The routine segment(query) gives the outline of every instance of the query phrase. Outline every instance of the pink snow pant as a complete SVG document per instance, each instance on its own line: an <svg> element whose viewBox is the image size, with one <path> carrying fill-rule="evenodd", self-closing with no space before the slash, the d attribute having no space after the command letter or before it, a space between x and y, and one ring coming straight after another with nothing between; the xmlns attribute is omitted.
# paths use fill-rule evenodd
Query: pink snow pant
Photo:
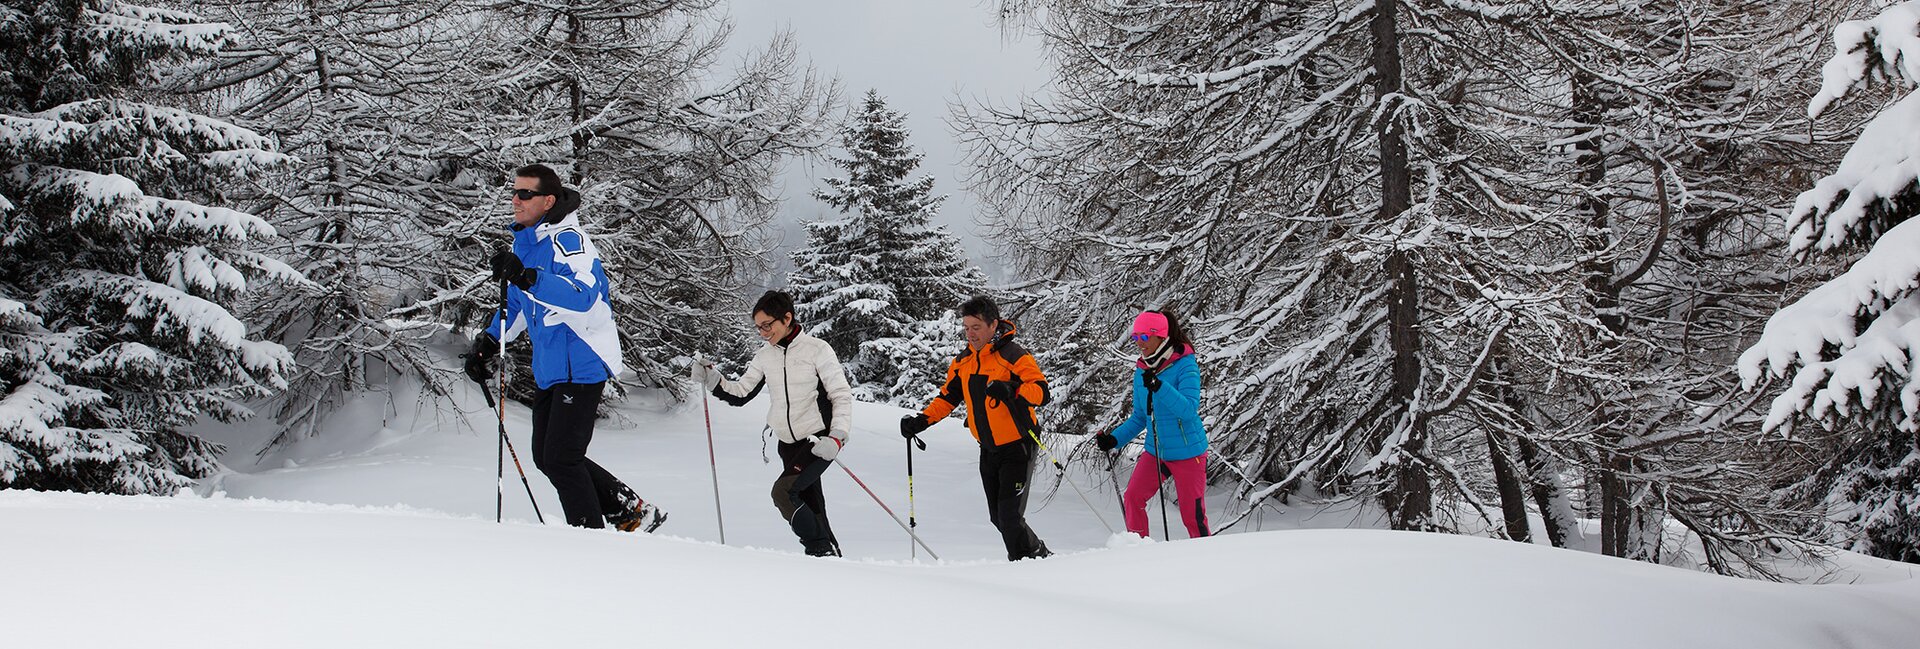
<svg viewBox="0 0 1920 649"><path fill-rule="evenodd" d="M1204 508L1206 451L1197 457L1165 462L1166 469L1172 474L1180 516L1191 538L1198 538L1210 535ZM1161 490L1160 462L1152 453L1142 453L1128 482L1123 501L1126 529L1142 537L1149 537L1149 517L1146 504Z"/></svg>

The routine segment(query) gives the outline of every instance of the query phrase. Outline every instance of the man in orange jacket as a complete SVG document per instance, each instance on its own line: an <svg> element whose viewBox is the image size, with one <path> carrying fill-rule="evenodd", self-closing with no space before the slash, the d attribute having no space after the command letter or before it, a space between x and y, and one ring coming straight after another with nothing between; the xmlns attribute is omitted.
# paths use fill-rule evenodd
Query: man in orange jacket
<svg viewBox="0 0 1920 649"><path fill-rule="evenodd" d="M969 348L952 360L941 392L921 413L902 417L901 434L910 439L961 406L967 407L967 425L981 446L980 470L991 520L1002 536L1010 560L1047 557L1052 554L1026 523L1024 515L1038 432L1033 406L1044 405L1049 399L1048 383L1033 357L1014 341L1015 323L1001 319L997 305L986 296L974 296L959 306Z"/></svg>

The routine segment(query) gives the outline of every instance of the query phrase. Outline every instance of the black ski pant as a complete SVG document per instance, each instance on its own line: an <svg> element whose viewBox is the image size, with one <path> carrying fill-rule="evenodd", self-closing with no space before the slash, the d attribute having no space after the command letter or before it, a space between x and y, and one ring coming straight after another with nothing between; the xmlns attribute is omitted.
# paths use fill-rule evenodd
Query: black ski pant
<svg viewBox="0 0 1920 649"><path fill-rule="evenodd" d="M983 445L981 449L980 470L991 522L1000 532L1010 561L1047 555L1044 544L1027 525L1025 518L1028 490L1033 468L1033 445L1023 441L997 446Z"/></svg>
<svg viewBox="0 0 1920 649"><path fill-rule="evenodd" d="M780 441L777 446L777 452L782 461L783 471L773 484L771 496L782 517L787 521L809 555L819 556L839 556L839 548L829 523L820 478L832 463L813 454L811 442L795 443Z"/></svg>
<svg viewBox="0 0 1920 649"><path fill-rule="evenodd" d="M567 525L595 528L604 528L604 517L625 513L640 501L631 489L607 471L585 456L591 440L604 383L581 384L558 383L535 392L532 411L532 455L535 466L549 479L557 494Z"/></svg>

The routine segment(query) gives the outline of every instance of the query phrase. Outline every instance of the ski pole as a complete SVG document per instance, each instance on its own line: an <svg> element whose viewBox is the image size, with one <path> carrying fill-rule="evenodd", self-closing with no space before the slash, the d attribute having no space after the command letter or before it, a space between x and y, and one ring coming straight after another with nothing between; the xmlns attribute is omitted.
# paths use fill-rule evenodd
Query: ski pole
<svg viewBox="0 0 1920 649"><path fill-rule="evenodd" d="M1156 487L1162 518L1163 541L1170 541L1170 536L1166 507L1166 498L1165 487L1162 483L1169 474L1164 461L1160 453L1160 436L1154 414L1153 391L1149 389L1146 398L1147 415L1149 420L1148 431L1153 437L1154 455L1157 464ZM1151 369L1145 369L1146 377L1151 378L1153 374Z"/></svg>
<svg viewBox="0 0 1920 649"><path fill-rule="evenodd" d="M915 512L913 469L913 450L916 445L925 450L925 442L916 435L910 438L906 449L907 461L907 493L909 501L909 529L917 529L917 522ZM910 557L917 560L917 547L910 541Z"/></svg>
<svg viewBox="0 0 1920 649"><path fill-rule="evenodd" d="M712 476L716 509L716 516L719 526L720 542L725 546L724 524L717 478L717 462L715 458L710 409L710 398L703 392L703 409L705 416L710 459L710 468Z"/></svg>
<svg viewBox="0 0 1920 649"><path fill-rule="evenodd" d="M1035 430L1027 429L1028 436L1033 439L1059 473L1061 481L1065 482L1071 486L1083 502L1102 524L1111 536L1115 530L1105 520L1082 490L1067 476L1065 467L1051 452L1049 448L1038 436Z"/></svg>
<svg viewBox="0 0 1920 649"><path fill-rule="evenodd" d="M512 458L536 515L537 521L544 525L544 518L540 511L526 475L508 436L505 424L505 412L507 397L507 361L504 341L498 341L496 353L496 382L500 391L497 401L490 392L486 393L496 410L498 422L499 446L504 446ZM501 283L501 299L499 311L499 321L503 337L507 327L508 282L504 280ZM497 471L496 492L496 522L501 522L502 518L501 496L503 476L503 468Z"/></svg>
<svg viewBox="0 0 1920 649"><path fill-rule="evenodd" d="M835 463L867 493L910 537L922 549L928 550L930 556L936 561L940 560L937 554L920 539L911 527L899 519L897 515L869 488L848 468L844 462L836 459Z"/></svg>

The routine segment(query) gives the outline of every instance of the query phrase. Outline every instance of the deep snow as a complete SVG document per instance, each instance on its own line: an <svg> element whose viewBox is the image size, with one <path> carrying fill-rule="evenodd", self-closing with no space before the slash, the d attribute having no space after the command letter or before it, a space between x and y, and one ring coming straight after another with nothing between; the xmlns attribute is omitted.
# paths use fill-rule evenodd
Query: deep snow
<svg viewBox="0 0 1920 649"><path fill-rule="evenodd" d="M828 474L829 510L849 559L804 558L767 499L775 467L759 462L762 403L712 410L728 545L718 544L700 402L669 408L635 399L604 424L590 454L672 513L658 535L538 526L509 467L508 525L493 523L493 420L473 393L466 414L430 408L404 387L391 400L371 394L337 417L328 434L252 463L258 425L207 429L232 444L228 460L238 471L208 480L198 496L126 497L0 491L0 550L8 587L0 597L0 644L9 647L831 646L1374 647L1736 647L1740 649L1920 646L1920 569L1845 553L1797 572L1835 585L1769 584L1492 539L1347 528L1358 515L1325 509L1272 512L1262 530L1160 544L1113 537L1068 488L1031 508L1034 527L1060 555L1044 561L1006 563L978 492L973 443L956 420L929 432L930 450L915 457L917 529L946 562L910 561L906 536L843 472ZM846 461L901 517L907 516L899 409L861 403ZM1117 504L1094 475L1075 475L1110 523L1118 524ZM524 463L526 411L517 408L508 419ZM558 512L550 487L534 472L532 485L546 512Z"/></svg>

